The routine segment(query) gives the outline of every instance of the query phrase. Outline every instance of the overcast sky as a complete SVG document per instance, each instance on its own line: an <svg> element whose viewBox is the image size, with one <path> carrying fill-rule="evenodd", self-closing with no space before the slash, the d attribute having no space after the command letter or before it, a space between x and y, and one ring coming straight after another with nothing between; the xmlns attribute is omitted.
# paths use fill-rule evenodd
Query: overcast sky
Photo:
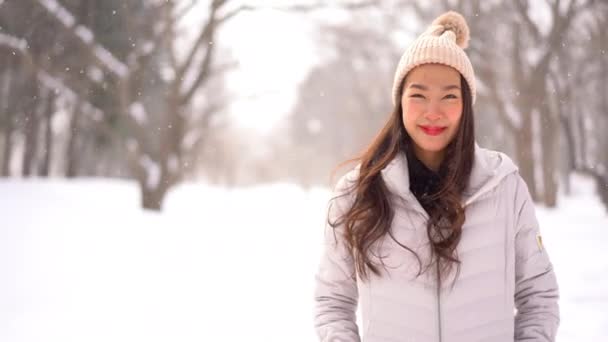
<svg viewBox="0 0 608 342"><path fill-rule="evenodd" d="M226 83L231 92L238 94L238 98L233 99L229 110L234 121L239 126L263 134L268 133L281 118L288 114L297 97L297 88L299 83L304 80L311 68L323 58L318 46L315 42L319 20L334 22L344 20L347 14L341 10L329 8L308 13L282 11L270 8L271 6L287 6L295 4L295 1L266 0L245 2L269 8L244 12L238 15L222 27L218 37L221 45L231 50L234 58L239 61L239 67L227 74ZM204 22L206 14L206 2L201 2L200 6L194 10L185 19L185 24L190 32L196 32ZM297 2L306 4L306 0ZM193 39L189 37L183 41Z"/></svg>

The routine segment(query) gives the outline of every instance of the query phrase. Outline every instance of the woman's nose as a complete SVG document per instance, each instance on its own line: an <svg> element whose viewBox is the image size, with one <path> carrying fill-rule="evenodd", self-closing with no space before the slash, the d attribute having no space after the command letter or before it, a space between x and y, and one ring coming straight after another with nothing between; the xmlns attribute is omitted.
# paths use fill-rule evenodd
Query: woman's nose
<svg viewBox="0 0 608 342"><path fill-rule="evenodd" d="M428 108L428 109L425 114L425 118L428 120L433 121L438 120L442 115L439 106L435 104L431 103Z"/></svg>

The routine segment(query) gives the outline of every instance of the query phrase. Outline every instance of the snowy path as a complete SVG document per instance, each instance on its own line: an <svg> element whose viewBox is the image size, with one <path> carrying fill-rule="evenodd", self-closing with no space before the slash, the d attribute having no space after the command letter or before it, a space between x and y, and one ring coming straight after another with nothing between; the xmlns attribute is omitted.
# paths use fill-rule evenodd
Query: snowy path
<svg viewBox="0 0 608 342"><path fill-rule="evenodd" d="M248 189L228 190L196 185L183 186L170 193L164 214L142 213L137 207L137 189L130 183L100 180L64 181L2 181L0 185L0 341L14 342L29 341L316 341L312 325L312 302L313 276L317 265L327 191L305 192L292 185L275 185ZM608 217L591 192L585 179L577 179L577 195L561 199L558 210L538 210L546 245L554 263L562 292L562 322L558 341L608 341L608 235Z"/></svg>

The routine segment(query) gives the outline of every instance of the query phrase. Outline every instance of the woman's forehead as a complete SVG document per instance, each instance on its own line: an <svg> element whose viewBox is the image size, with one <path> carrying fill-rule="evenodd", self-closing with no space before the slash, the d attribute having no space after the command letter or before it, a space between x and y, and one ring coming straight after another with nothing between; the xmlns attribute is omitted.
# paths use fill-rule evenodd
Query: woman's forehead
<svg viewBox="0 0 608 342"><path fill-rule="evenodd" d="M437 87L444 88L450 86L460 86L460 73L452 67L440 64L425 64L416 67L409 72L406 78L406 84L408 87L413 84L425 87Z"/></svg>

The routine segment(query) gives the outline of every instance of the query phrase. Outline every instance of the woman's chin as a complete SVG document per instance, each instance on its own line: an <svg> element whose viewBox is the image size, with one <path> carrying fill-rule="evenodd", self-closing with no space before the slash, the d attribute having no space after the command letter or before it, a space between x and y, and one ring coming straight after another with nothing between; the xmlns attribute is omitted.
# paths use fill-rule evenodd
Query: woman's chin
<svg viewBox="0 0 608 342"><path fill-rule="evenodd" d="M443 151L446 148L447 144L442 142L433 142L425 141L417 142L415 141L418 148L426 152L435 153Z"/></svg>

